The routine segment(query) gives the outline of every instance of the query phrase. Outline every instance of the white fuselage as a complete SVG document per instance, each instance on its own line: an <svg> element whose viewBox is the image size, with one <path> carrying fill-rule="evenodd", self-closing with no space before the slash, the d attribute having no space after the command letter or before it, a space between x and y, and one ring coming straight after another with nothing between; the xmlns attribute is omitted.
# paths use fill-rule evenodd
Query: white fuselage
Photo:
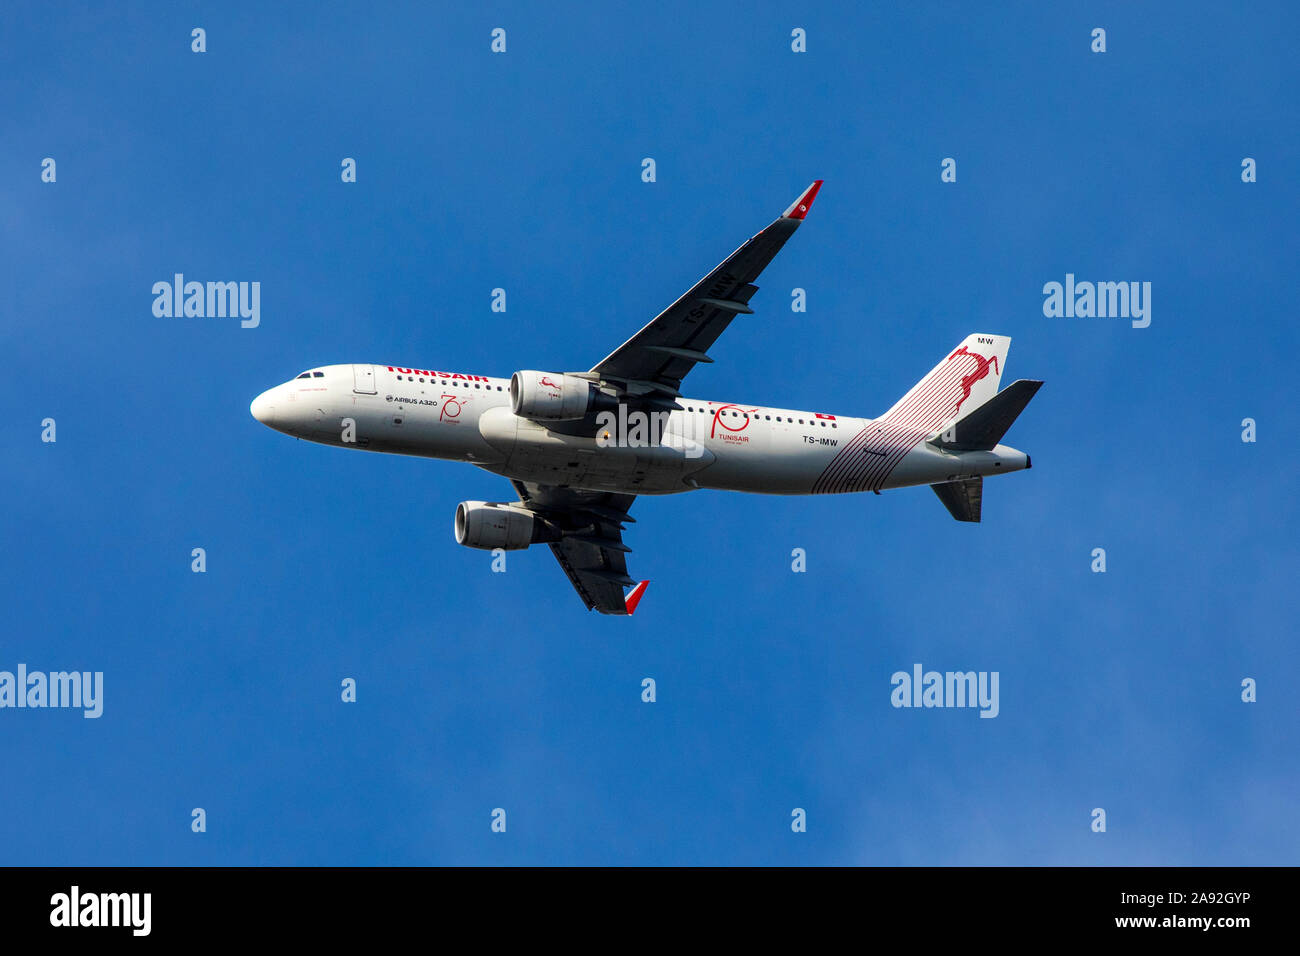
<svg viewBox="0 0 1300 956"><path fill-rule="evenodd" d="M511 410L510 379L457 373L420 374L422 370L380 365L326 365L260 394L250 406L254 417L279 431L315 442L349 448L468 462L511 479L548 485L627 494L670 494L702 488L789 495L865 491L934 483L1020 470L1030 465L1027 455L1001 444L989 451L949 452L926 441L935 433L879 419L856 418L749 404L678 398L681 410L658 413L658 421L638 430L636 414L600 421L538 422L516 416Z"/></svg>

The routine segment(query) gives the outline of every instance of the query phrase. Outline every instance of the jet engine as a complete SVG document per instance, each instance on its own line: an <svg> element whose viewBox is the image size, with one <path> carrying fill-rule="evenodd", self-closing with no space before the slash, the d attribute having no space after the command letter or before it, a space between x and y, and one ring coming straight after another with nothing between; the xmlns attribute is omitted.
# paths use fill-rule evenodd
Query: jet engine
<svg viewBox="0 0 1300 956"><path fill-rule="evenodd" d="M455 515L455 536L457 543L468 547L487 550L497 549L510 550L526 549L532 543L559 540L560 534L549 522L528 510L507 504L476 501L465 501L458 504Z"/></svg>
<svg viewBox="0 0 1300 956"><path fill-rule="evenodd" d="M520 417L541 421L558 421L583 419L594 407L597 390L586 380L563 374L526 370L513 373L510 385L510 394L513 412Z"/></svg>

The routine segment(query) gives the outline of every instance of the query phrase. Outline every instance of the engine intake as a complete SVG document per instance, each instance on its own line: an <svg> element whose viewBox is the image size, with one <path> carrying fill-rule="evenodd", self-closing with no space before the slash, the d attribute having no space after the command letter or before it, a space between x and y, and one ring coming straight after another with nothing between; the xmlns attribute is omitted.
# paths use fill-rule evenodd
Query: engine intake
<svg viewBox="0 0 1300 956"><path fill-rule="evenodd" d="M594 387L586 380L563 374L525 370L513 373L510 385L510 394L513 413L532 420L549 421L578 420L584 418L592 408Z"/></svg>
<svg viewBox="0 0 1300 956"><path fill-rule="evenodd" d="M455 514L455 536L457 543L468 547L487 550L521 550L536 542L559 540L560 534L546 520L525 509L505 504L466 500L458 505Z"/></svg>

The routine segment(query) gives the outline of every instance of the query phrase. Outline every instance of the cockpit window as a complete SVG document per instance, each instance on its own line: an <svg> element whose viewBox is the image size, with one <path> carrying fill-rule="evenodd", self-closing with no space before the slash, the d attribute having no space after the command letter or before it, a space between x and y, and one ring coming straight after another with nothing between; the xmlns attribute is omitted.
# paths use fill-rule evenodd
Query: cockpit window
<svg viewBox="0 0 1300 956"><path fill-rule="evenodd" d="M307 379L311 378L311 372L305 372L296 377L299 379Z"/></svg>
<svg viewBox="0 0 1300 956"><path fill-rule="evenodd" d="M324 373L321 371L316 371L312 373L312 377L324 377Z"/></svg>

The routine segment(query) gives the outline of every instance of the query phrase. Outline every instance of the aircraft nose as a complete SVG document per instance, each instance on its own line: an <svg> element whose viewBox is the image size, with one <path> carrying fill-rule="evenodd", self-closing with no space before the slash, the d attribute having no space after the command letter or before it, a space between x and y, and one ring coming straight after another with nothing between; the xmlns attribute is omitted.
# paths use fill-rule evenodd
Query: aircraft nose
<svg viewBox="0 0 1300 956"><path fill-rule="evenodd" d="M255 398L250 405L250 411L253 417L261 423L269 426L273 425L275 418L275 407L270 389Z"/></svg>

